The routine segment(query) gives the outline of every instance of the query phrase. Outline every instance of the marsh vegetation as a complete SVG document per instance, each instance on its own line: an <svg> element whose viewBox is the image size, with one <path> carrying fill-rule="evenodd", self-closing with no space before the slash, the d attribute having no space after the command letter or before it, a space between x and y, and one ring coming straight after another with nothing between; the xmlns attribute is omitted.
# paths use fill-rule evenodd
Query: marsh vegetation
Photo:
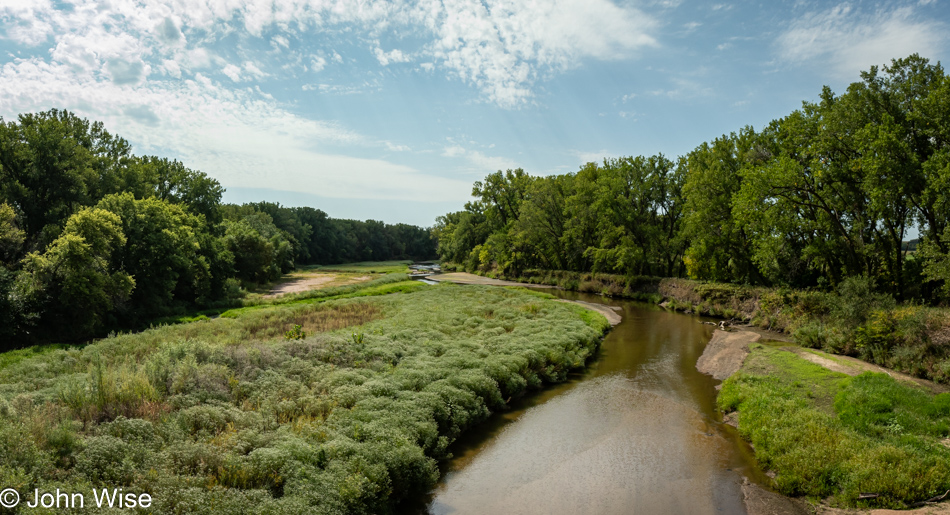
<svg viewBox="0 0 950 515"><path fill-rule="evenodd" d="M455 285L428 286L396 275L374 281L300 294L223 313L219 318L152 328L141 333L115 335L80 348L55 346L4 353L0 375L0 483L26 491L34 488L89 492L99 485L152 494L159 513L382 513L429 490L438 477L437 461L447 457L447 448L459 435L528 390L565 379L570 371L583 367L595 351L608 323L601 315L527 290Z"/></svg>

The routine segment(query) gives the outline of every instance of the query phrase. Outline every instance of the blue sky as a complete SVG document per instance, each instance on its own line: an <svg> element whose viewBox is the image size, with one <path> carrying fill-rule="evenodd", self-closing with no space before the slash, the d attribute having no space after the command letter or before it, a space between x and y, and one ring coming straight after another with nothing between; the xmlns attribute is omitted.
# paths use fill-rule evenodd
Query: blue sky
<svg viewBox="0 0 950 515"><path fill-rule="evenodd" d="M19 113L62 107L106 124L107 129L131 141L135 153L173 157L218 179L227 189L226 202L265 200L318 207L337 217L432 225L437 215L463 207L473 182L496 170L520 167L537 176L575 171L585 162L626 155L682 155L701 143L749 124L758 128L816 98L824 84L840 92L864 70L916 52L935 61L945 61L949 41L947 0L860 2L733 2L570 0L442 1L254 0L90 1L0 0L0 116L11 120Z"/></svg>

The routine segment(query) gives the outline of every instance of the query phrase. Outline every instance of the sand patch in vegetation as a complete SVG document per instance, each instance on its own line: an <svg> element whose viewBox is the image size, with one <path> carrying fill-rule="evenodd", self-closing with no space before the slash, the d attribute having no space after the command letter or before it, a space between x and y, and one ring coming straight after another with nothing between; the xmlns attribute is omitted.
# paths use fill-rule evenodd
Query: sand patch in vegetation
<svg viewBox="0 0 950 515"><path fill-rule="evenodd" d="M486 277L464 272L453 272L439 274L428 277L428 279L439 282L450 282L460 284L488 285L497 286L522 286L540 288L551 288L556 286L528 283L503 280Z"/></svg>
<svg viewBox="0 0 950 515"><path fill-rule="evenodd" d="M369 275L361 275L315 272L300 272L287 275L284 280L274 285L267 294L261 296L266 299L279 297L286 294L303 292L328 287L346 285L370 280L373 277Z"/></svg>

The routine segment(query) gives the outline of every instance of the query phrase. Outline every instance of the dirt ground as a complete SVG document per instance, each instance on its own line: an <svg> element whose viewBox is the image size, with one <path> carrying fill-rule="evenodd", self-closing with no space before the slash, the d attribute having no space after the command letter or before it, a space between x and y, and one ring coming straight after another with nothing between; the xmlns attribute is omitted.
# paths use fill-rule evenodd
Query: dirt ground
<svg viewBox="0 0 950 515"><path fill-rule="evenodd" d="M749 352L749 344L757 341L762 337L758 334L750 331L741 331L731 332L716 330L697 363L697 368L700 372L711 375L720 381L727 378L738 371Z"/></svg>
<svg viewBox="0 0 950 515"><path fill-rule="evenodd" d="M502 286L521 286L541 288L558 288L554 286L523 283L494 279L463 272L452 272L433 275L426 278L438 282L451 282L461 284L491 285Z"/></svg>
<svg viewBox="0 0 950 515"><path fill-rule="evenodd" d="M580 301L558 300L561 302L565 302L577 304L592 310L603 314L613 328L621 322L622 318L620 314L609 306L601 304Z"/></svg>
<svg viewBox="0 0 950 515"><path fill-rule="evenodd" d="M287 281L276 284L263 298L272 298L291 293L295 293L317 289L329 286L336 286L369 280L371 276L367 275L354 277L330 273L306 273L302 274L292 274Z"/></svg>

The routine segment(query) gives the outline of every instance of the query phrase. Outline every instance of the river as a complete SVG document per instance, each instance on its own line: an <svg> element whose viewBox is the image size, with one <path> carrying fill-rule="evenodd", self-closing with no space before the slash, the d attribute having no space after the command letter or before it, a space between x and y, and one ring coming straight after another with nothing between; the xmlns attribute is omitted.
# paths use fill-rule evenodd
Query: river
<svg viewBox="0 0 950 515"><path fill-rule="evenodd" d="M716 380L697 371L695 365L711 335L713 327L702 324L698 317L668 312L657 307L569 292L545 290L567 299L609 304L622 308L623 321L605 336L599 355L585 371L562 383L513 403L512 410L497 414L455 443L452 449L454 457L443 465L442 478L428 500L425 512L432 514L672 514L745 514L740 485L743 475L761 483L761 471L755 466L751 450L730 425L723 424L715 406Z"/></svg>

